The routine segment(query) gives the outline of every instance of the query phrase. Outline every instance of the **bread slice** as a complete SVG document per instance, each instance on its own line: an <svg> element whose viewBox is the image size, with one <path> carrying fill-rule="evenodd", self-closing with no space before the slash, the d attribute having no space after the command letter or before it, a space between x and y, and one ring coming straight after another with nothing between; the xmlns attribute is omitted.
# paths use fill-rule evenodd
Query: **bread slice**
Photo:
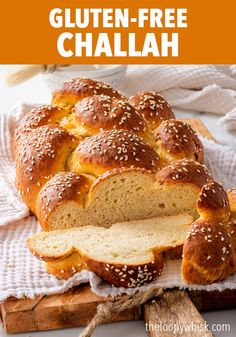
<svg viewBox="0 0 236 337"><path fill-rule="evenodd" d="M88 269L94 272L108 282L116 286L133 287L148 283L154 280L161 272L163 265L162 252L183 245L190 225L193 221L193 217L186 214L178 214L178 215L147 219L114 224L109 228L87 226L65 230L60 230L48 232L42 232L27 240L28 247L35 256L47 262L48 262L48 271L61 278L68 278L74 273L83 269Z"/></svg>
<svg viewBox="0 0 236 337"><path fill-rule="evenodd" d="M197 199L201 189L211 178L210 174L206 171L205 167L194 161L181 160L170 165L161 170L157 174L144 170L135 168L129 169L120 169L107 172L95 180L92 184L88 182L86 188L82 182L86 179L84 176L69 172L63 172L56 174L41 190L37 202L37 215L42 227L46 231L91 225L96 226L108 227L115 223L177 214L182 212L187 213L197 219L199 215L196 208Z"/></svg>

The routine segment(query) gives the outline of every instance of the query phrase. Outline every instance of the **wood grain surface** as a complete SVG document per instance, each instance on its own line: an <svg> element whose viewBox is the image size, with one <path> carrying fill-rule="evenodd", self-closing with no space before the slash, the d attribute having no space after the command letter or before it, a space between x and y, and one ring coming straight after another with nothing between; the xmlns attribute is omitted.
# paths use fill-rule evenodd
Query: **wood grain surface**
<svg viewBox="0 0 236 337"><path fill-rule="evenodd" d="M214 335L209 331L208 331L203 318L198 311L186 292L182 290L172 290L164 292L162 298L155 300L155 299L144 305L144 318L146 325L146 329L151 337L172 337L176 334L185 337L211 337Z"/></svg>
<svg viewBox="0 0 236 337"><path fill-rule="evenodd" d="M91 291L89 285L81 285L70 290L63 294L40 297L32 300L30 299L10 299L1 304L1 310L2 318L5 330L9 333L25 332L30 331L44 330L66 328L86 325L96 312L96 308L98 304L111 300L111 297L105 298L98 296ZM141 310L139 307L134 309L124 311L115 318L114 321L136 320L141 317Z"/></svg>
<svg viewBox="0 0 236 337"><path fill-rule="evenodd" d="M81 285L70 290L63 294L41 297L37 297L34 299L16 299L12 298L0 304L0 310L4 327L7 333L27 332L30 331L56 329L86 325L93 316L99 303L110 300L112 298L103 298L92 293L88 285ZM144 315L146 322L156 322L158 317L162 317L163 322L168 316L168 321L174 322L178 317L178 321L183 323L192 319L196 322L202 323L202 319L196 308L199 310L210 310L236 307L236 290L227 290L223 292L188 291L189 297L185 292L177 290L165 291L165 300L160 303L148 303L144 308ZM134 320L142 318L142 308L135 308L137 309L127 310L116 317L115 321ZM197 131L209 139L213 139L213 137L200 120L196 119L184 119ZM236 195L234 190L229 193L232 208L236 211ZM150 332L151 337L161 336ZM201 334L201 336L213 336L210 334ZM166 317L167 309L171 312ZM172 305L176 296L175 306ZM198 336L191 333L193 337ZM170 335L160 335L165 337Z"/></svg>

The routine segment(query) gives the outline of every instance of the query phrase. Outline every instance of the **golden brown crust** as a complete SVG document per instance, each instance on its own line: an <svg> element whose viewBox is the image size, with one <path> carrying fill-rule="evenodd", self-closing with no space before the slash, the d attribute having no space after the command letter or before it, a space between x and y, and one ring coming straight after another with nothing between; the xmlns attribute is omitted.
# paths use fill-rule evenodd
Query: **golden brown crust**
<svg viewBox="0 0 236 337"><path fill-rule="evenodd" d="M53 94L52 102L53 104L68 108L71 108L81 100L86 97L97 95L102 95L102 94L107 96L116 97L120 99L127 99L123 95L106 83L92 79L86 78L76 78L64 82L61 88L55 91Z"/></svg>
<svg viewBox="0 0 236 337"><path fill-rule="evenodd" d="M235 189L231 189L227 191L227 193L230 205L231 212L234 218L236 219L236 189L234 188Z"/></svg>
<svg viewBox="0 0 236 337"><path fill-rule="evenodd" d="M38 259L46 261L46 266L47 272L54 275L60 279L67 279L71 277L76 273L86 269L92 271L112 285L119 287L131 288L147 284L155 280L160 275L163 268L163 259L161 254L153 254L153 260L149 260L137 265L133 264L111 263L104 261L99 261L85 255L81 255L75 250L68 255L59 259L48 258L43 256L37 255L33 249L32 251ZM31 245L28 243L29 249Z"/></svg>
<svg viewBox="0 0 236 337"><path fill-rule="evenodd" d="M113 97L102 95L96 95L85 98L78 103L75 108L77 122L89 131L88 133L91 135L95 134L102 130L122 129L132 131L138 134L143 134L146 129L146 124L142 116L126 101Z"/></svg>
<svg viewBox="0 0 236 337"><path fill-rule="evenodd" d="M184 245L183 253L182 274L187 283L204 284L211 283L225 278L236 270L236 265L235 254L232 248L231 240L226 231L223 224L213 220L199 219L191 225L187 239Z"/></svg>
<svg viewBox="0 0 236 337"><path fill-rule="evenodd" d="M157 173L156 177L157 181L161 184L166 183L186 183L194 184L200 188L207 183L213 178L210 173L205 166L193 160L182 159L184 160L179 160L163 168Z"/></svg>
<svg viewBox="0 0 236 337"><path fill-rule="evenodd" d="M155 254L152 261L147 261L143 263L136 265L126 265L118 263L114 264L101 261L97 261L87 256L83 256L85 262L89 269L94 272L103 279L109 283L117 287L133 288L147 284L155 280L161 273L163 266L163 260L161 254Z"/></svg>
<svg viewBox="0 0 236 337"><path fill-rule="evenodd" d="M128 168L132 167L143 168L147 170L156 171L159 167L159 159L157 153L137 135L123 130L114 130L112 131L104 131L97 135L87 138L78 145L71 158L69 165L70 170L77 172L90 174L97 176L109 170L116 168L121 168L123 167Z"/></svg>
<svg viewBox="0 0 236 337"><path fill-rule="evenodd" d="M21 121L19 126L16 130L16 132L15 132L17 136L23 132L23 133L29 129L31 130L47 124L59 124L60 120L66 115L69 113L68 110L62 108L58 106L52 105L40 105L30 110L24 117Z"/></svg>
<svg viewBox="0 0 236 337"><path fill-rule="evenodd" d="M58 252L56 253L42 254L42 250L39 248L35 246L34 241L41 237L43 235L45 240L47 236L47 232L45 231L43 232L37 232L33 237L29 237L26 241L26 243L29 249L34 256L41 261L43 261L47 263L58 263L56 262L64 263L65 260L66 262L69 257L75 253L79 254L78 253L78 252L74 247L69 245L63 250L59 253ZM59 231L55 229L54 234L57 234ZM61 233L62 232L66 230L64 230L60 230Z"/></svg>
<svg viewBox="0 0 236 337"><path fill-rule="evenodd" d="M232 246L235 253L236 255L236 219L231 217L224 225L229 237L231 238Z"/></svg>
<svg viewBox="0 0 236 337"><path fill-rule="evenodd" d="M199 219L191 225L183 251L182 274L187 283L202 284L208 284L225 278L236 271L236 225L231 217L227 195L225 191L221 185L215 181L211 181L202 187L197 204L197 209L200 215Z"/></svg>
<svg viewBox="0 0 236 337"><path fill-rule="evenodd" d="M156 131L155 142L154 147L163 161L169 163L177 160L186 158L189 159L193 159L201 163L205 162L204 161L204 157L203 146L196 133L189 124L179 120L167 120L162 122Z"/></svg>
<svg viewBox="0 0 236 337"><path fill-rule="evenodd" d="M183 245L181 245L176 247L175 247L168 250L164 252L164 257L167 257L165 258L173 260L177 259L181 259L182 258L183 250Z"/></svg>
<svg viewBox="0 0 236 337"><path fill-rule="evenodd" d="M50 179L44 186L39 193L36 205L36 213L39 220L43 229L47 231L47 219L50 214L60 205L66 202L72 201L84 208L85 197L89 191L90 187L92 183L91 179L83 175L78 175L74 173L70 172L60 172Z"/></svg>
<svg viewBox="0 0 236 337"><path fill-rule="evenodd" d="M41 126L53 124L57 125L64 116L68 115L69 111L54 105L39 105L26 114L15 131L14 138L14 147L15 153L17 147L22 141L26 141L25 138L35 129Z"/></svg>
<svg viewBox="0 0 236 337"><path fill-rule="evenodd" d="M150 123L151 129L156 129L164 120L173 119L175 118L174 114L171 107L163 97L159 94L155 92L151 91L142 91L133 96L129 97L129 102L139 111L146 120Z"/></svg>
<svg viewBox="0 0 236 337"><path fill-rule="evenodd" d="M53 125L49 126L42 126L36 129L28 136L26 140L19 144L16 156L16 186L20 193L22 198L34 213L35 211L35 205L38 193L44 184L53 176L60 171L64 172L67 158L76 145L76 140L72 135L62 128Z"/></svg>
<svg viewBox="0 0 236 337"><path fill-rule="evenodd" d="M217 219L223 222L228 221L231 214L230 209L229 202L227 194L222 185L212 180L205 185L204 185L199 195L197 205L197 209L201 217L209 219Z"/></svg>
<svg viewBox="0 0 236 337"><path fill-rule="evenodd" d="M47 272L54 275L60 279L68 279L74 275L75 273L88 269L88 268L80 254L76 251L74 251L74 252L65 258L60 260L46 262L46 268Z"/></svg>

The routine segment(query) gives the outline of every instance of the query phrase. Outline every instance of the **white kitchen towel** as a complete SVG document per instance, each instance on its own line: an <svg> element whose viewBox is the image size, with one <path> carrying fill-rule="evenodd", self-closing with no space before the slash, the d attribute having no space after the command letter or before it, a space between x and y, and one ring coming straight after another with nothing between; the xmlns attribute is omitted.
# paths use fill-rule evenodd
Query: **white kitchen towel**
<svg viewBox="0 0 236 337"><path fill-rule="evenodd" d="M103 281L93 273L88 271L83 271L74 275L73 277L66 281L59 280L53 276L46 273L43 262L38 261L29 251L26 246L25 241L29 237L41 229L35 217L30 215L29 210L20 199L14 187L15 172L12 149L12 137L16 126L25 113L26 113L35 106L26 102L18 105L8 114L2 114L0 122L1 126L0 161L0 255L0 302L11 296L20 298L24 296L32 298L37 295L42 295L61 293L72 287L81 283L89 282L93 291L99 295L106 296L111 295L113 296L124 293L131 294L137 291L137 289L128 289L112 287ZM205 150L206 164L214 175L215 179L223 183L226 188L236 187L236 155L230 147L220 145L201 137ZM180 261L167 261L161 276L155 283L159 286L166 288L177 287L184 288L189 287L182 279L180 273ZM190 287L193 289L219 290L230 289L236 289L236 273L225 280L208 286L194 285ZM151 285L140 287L140 291L146 289Z"/></svg>
<svg viewBox="0 0 236 337"><path fill-rule="evenodd" d="M160 92L167 100L171 105L183 109L188 109L197 111L213 113L224 116L218 120L220 124L228 129L236 130L236 65L152 65L148 66L144 65L131 65L128 67L126 81L124 87L124 92L128 95L133 94L140 90L152 90Z"/></svg>

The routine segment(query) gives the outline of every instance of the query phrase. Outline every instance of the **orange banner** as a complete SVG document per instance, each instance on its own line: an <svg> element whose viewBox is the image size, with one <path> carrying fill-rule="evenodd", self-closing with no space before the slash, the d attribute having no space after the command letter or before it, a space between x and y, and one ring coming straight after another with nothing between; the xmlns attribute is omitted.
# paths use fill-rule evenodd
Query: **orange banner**
<svg viewBox="0 0 236 337"><path fill-rule="evenodd" d="M120 63L132 64L159 63L236 63L235 32L236 1L227 1L223 3L219 1L173 0L160 1L146 0L129 1L125 0L101 1L90 0L82 1L43 0L39 2L22 0L14 2L10 1L1 3L0 20L0 39L1 43L0 64L28 63L67 64L79 63L83 64Z"/></svg>

